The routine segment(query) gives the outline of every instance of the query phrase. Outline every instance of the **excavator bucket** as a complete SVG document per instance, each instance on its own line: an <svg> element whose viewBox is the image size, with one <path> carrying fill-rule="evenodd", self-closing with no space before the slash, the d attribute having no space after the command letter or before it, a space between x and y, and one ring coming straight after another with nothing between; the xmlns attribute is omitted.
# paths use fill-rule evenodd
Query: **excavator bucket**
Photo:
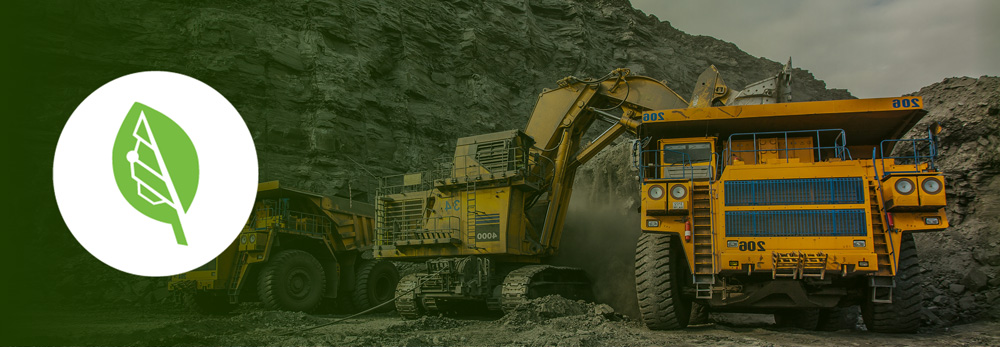
<svg viewBox="0 0 1000 347"><path fill-rule="evenodd" d="M791 102L791 57L788 61L784 66L782 70L773 77L750 84L741 91L730 96L725 103L726 106L747 105L754 105L778 103Z"/></svg>
<svg viewBox="0 0 1000 347"><path fill-rule="evenodd" d="M711 65L700 75L695 85L694 91L690 100L690 108L705 107L722 106L724 101L727 101L729 94L729 88L723 81L720 73L714 65Z"/></svg>

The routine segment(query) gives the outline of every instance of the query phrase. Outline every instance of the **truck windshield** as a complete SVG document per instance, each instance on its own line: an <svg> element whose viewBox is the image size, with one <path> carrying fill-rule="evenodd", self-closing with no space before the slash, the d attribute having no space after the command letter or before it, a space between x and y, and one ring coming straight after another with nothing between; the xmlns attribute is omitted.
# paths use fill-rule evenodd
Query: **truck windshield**
<svg viewBox="0 0 1000 347"><path fill-rule="evenodd" d="M673 144L663 145L662 149L663 161L663 165L691 164L711 161L712 152L710 143L693 143L691 144ZM690 161L685 163L685 159Z"/></svg>

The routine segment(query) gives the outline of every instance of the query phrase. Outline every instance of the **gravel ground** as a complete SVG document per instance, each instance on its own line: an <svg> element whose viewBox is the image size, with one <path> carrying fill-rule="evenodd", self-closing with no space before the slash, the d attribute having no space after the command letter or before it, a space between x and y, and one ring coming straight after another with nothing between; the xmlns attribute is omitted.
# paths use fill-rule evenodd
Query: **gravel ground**
<svg viewBox="0 0 1000 347"><path fill-rule="evenodd" d="M369 315L329 325L342 316L322 316L288 312L266 311L255 305L245 305L230 316L202 316L177 308L117 309L69 310L44 314L52 324L37 327L31 332L48 343L60 344L113 345L357 345L412 346L439 345L544 346L670 345L759 346L877 346L1000 345L1000 322L980 322L946 328L928 329L912 335L877 334L859 330L846 330L835 332L817 332L775 327L771 318L764 315L713 315L714 322L680 331L651 331L605 305L571 301L557 296L537 299L506 316L453 317L429 316L409 321L401 319L395 312Z"/></svg>

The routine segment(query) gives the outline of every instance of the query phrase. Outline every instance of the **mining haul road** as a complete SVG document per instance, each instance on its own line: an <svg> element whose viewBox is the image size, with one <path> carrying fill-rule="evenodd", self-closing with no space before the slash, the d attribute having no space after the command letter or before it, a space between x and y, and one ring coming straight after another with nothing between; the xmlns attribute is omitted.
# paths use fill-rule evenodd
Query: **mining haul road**
<svg viewBox="0 0 1000 347"><path fill-rule="evenodd" d="M709 323L677 331L651 331L633 319L616 313L607 305L572 301L555 296L537 299L506 315L449 317L445 316L427 316L414 320L404 320L394 312L367 315L309 330L303 329L331 323L348 315L311 315L299 312L268 311L256 304L244 304L232 314L225 316L205 316L190 312L182 307L162 307L74 310L44 313L45 325L37 325L25 333L36 336L47 343L77 345L261 345L286 346L318 345L409 346L435 345L484 346L637 346L641 345L782 346L885 346L1000 345L1000 323L986 321L943 328L926 328L915 334L883 334L864 331L859 328L830 332L820 332L775 326L770 315L712 314Z"/></svg>

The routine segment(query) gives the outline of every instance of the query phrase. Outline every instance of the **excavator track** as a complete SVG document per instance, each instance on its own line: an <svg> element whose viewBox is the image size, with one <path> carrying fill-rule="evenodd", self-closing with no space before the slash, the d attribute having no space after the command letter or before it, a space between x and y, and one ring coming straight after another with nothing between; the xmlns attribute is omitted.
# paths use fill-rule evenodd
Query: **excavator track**
<svg viewBox="0 0 1000 347"><path fill-rule="evenodd" d="M572 299L588 299L592 296L588 280L585 273L582 269L567 267L559 267L548 265L528 265L512 271L506 276L502 285L502 291L500 305L504 312L510 312L522 304L526 303L531 299L548 295L560 295Z"/></svg>
<svg viewBox="0 0 1000 347"><path fill-rule="evenodd" d="M421 299L422 305L426 312L431 315L437 315L440 311L439 303L437 299L429 297L425 297Z"/></svg>
<svg viewBox="0 0 1000 347"><path fill-rule="evenodd" d="M416 291L419 280L416 274L409 274L401 279L397 286L396 295L397 297L395 305L398 312L404 319L416 319L423 313L419 303Z"/></svg>

